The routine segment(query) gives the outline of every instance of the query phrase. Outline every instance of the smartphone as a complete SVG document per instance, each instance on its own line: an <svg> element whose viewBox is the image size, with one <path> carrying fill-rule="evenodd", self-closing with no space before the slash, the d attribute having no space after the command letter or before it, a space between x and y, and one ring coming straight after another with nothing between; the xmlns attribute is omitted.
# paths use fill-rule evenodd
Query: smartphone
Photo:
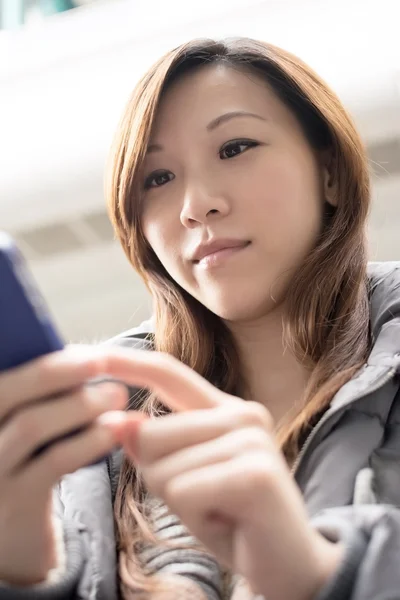
<svg viewBox="0 0 400 600"><path fill-rule="evenodd" d="M13 368L52 352L61 350L65 347L62 337L54 324L49 310L40 291L29 270L24 257L11 236L0 231L0 372ZM51 442L35 450L32 458L38 455L52 443ZM83 428L79 428L67 434L67 436L81 432ZM95 464L102 461L105 457L94 463Z"/></svg>
<svg viewBox="0 0 400 600"><path fill-rule="evenodd" d="M11 236L0 231L0 371L16 367L36 358L64 348L62 337L53 323L49 310L29 270L22 254Z"/></svg>

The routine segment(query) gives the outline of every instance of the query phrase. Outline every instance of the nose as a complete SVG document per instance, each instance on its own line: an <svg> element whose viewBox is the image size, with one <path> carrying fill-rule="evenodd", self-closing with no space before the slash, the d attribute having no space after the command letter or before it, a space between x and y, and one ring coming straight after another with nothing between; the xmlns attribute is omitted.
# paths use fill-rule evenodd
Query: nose
<svg viewBox="0 0 400 600"><path fill-rule="evenodd" d="M187 228L194 228L200 224L206 224L213 220L217 220L228 215L230 211L230 205L229 200L222 195L218 194L212 194L205 187L197 186L186 190L184 201L180 216L181 223Z"/></svg>

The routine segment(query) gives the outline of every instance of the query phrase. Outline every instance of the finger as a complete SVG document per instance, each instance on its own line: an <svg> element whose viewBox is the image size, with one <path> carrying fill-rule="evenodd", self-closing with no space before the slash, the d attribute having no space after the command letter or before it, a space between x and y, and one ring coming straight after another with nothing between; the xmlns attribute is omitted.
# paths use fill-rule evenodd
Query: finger
<svg viewBox="0 0 400 600"><path fill-rule="evenodd" d="M238 552L246 546L249 554L247 564L242 563L241 574L253 582L257 588L257 581L274 581L278 569L286 560L291 541L284 534L296 530L301 540L296 548L306 548L311 534L303 499L284 462L271 454L256 452L236 457L232 460L195 470L178 477L170 482L167 491L166 502L173 512L178 515L197 538L216 554L218 559L231 567L238 565L238 554L235 561L232 552ZM259 557L264 555L269 540L277 540L269 561L260 564ZM211 526L215 521L220 524L221 531L216 534L215 529ZM230 531L234 533L235 539L228 540L229 522L231 526ZM224 535L223 523L226 528ZM258 570L262 564L262 571Z"/></svg>
<svg viewBox="0 0 400 600"><path fill-rule="evenodd" d="M120 348L108 349L104 356L106 364L106 372L130 385L148 388L157 394L164 403L174 410L181 411L217 407L229 401L231 397L216 388L197 373L173 357L163 353Z"/></svg>
<svg viewBox="0 0 400 600"><path fill-rule="evenodd" d="M26 403L79 387L85 382L100 375L105 373L103 352L94 347L74 346L59 352L55 352L0 374L0 422L12 411Z"/></svg>
<svg viewBox="0 0 400 600"><path fill-rule="evenodd" d="M158 497L164 497L169 482L186 473L219 463L228 461L238 456L248 455L257 452L267 454L267 452L275 454L276 449L269 435L259 427L248 427L228 432L222 436L205 443L186 448L164 458L146 467L141 466L147 489L154 495Z"/></svg>
<svg viewBox="0 0 400 600"><path fill-rule="evenodd" d="M272 430L271 420L268 412L262 405L252 402L237 401L215 408L168 415L161 418L151 419L141 424L139 431L135 421L132 425L132 430L129 429L129 418L127 422L127 430L123 440L127 451L131 451L136 458L144 465L150 464L181 449L200 444L219 437L230 431L245 427L258 427L268 432ZM130 418L134 418L133 413Z"/></svg>
<svg viewBox="0 0 400 600"><path fill-rule="evenodd" d="M237 549L232 536L237 535L238 527L246 527L251 522L259 523L255 527L265 527L265 515L277 515L281 513L282 493L278 484L281 470L272 454L254 452L223 462L203 467L183 474L169 481L163 499L173 513L177 515L199 541L215 554L220 562L231 568L234 564L232 552ZM282 520L276 521L275 516L266 520L271 525L271 537L265 532L264 541L279 536Z"/></svg>
<svg viewBox="0 0 400 600"><path fill-rule="evenodd" d="M0 438L0 455L2 459L0 465L0 476L15 470L31 456L33 452L59 437L73 432L90 423L103 413L112 410L121 410L125 407L127 400L127 393L126 388L115 384L104 384L97 386L85 386L74 393L55 399L33 404L15 414L3 427Z"/></svg>
<svg viewBox="0 0 400 600"><path fill-rule="evenodd" d="M219 506L214 497L214 490L219 488L220 483L228 485L231 491L230 483L232 476L236 476L236 472L232 471L231 461L227 461L197 469L182 475L170 481L167 490L164 500L172 513L178 516L195 537L217 557L220 563L228 567L233 567L232 559L233 539L236 523L229 513L224 510L225 506Z"/></svg>
<svg viewBox="0 0 400 600"><path fill-rule="evenodd" d="M94 424L75 436L67 438L53 444L42 454L19 472L18 477L25 477L28 485L31 481L32 489L45 486L51 487L57 483L61 477L78 469L91 464L110 453L118 442L126 417L126 412L119 411L105 413L99 417Z"/></svg>
<svg viewBox="0 0 400 600"><path fill-rule="evenodd" d="M208 518L209 514L218 514L228 521L257 521L257 513L262 519L265 515L265 507L278 515L278 509L282 513L282 496L287 492L289 500L285 499L284 504L290 506L293 494L285 488L289 479L291 487L296 488L287 473L287 468L283 460L278 456L272 453L255 450L241 455L236 455L232 459L203 467L183 474L169 481L165 489L164 500L172 510L177 510L184 521L189 526L187 519L193 519L196 513L202 514L204 519Z"/></svg>

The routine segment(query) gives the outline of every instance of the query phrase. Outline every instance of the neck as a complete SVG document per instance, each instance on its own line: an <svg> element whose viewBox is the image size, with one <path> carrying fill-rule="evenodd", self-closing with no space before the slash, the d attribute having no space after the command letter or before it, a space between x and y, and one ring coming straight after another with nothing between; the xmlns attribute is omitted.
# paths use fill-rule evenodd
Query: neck
<svg viewBox="0 0 400 600"><path fill-rule="evenodd" d="M282 310L278 307L275 311L262 318L251 322L227 323L237 343L246 384L246 399L259 402L267 407L277 426L286 418L290 418L290 413L301 405L305 389L310 376L310 371L297 360L289 348L285 347L283 341Z"/></svg>

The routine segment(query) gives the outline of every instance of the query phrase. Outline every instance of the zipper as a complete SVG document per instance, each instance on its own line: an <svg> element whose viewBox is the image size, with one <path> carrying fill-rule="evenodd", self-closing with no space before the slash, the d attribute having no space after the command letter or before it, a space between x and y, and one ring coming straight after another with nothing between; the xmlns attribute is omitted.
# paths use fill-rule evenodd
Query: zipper
<svg viewBox="0 0 400 600"><path fill-rule="evenodd" d="M338 412L348 408L348 406L353 404L364 397L366 394L374 393L389 382L395 375L397 371L396 367L392 367L378 379L374 385L362 393L355 396L345 406L330 414L326 413L315 426L311 431L304 442L294 463L291 469L291 473L294 478L304 457L316 436L325 425L333 416L337 416Z"/></svg>
<svg viewBox="0 0 400 600"><path fill-rule="evenodd" d="M106 458L106 462L107 470L110 481L110 482L112 481L111 474L111 469L110 460L111 460L110 456L107 456Z"/></svg>

